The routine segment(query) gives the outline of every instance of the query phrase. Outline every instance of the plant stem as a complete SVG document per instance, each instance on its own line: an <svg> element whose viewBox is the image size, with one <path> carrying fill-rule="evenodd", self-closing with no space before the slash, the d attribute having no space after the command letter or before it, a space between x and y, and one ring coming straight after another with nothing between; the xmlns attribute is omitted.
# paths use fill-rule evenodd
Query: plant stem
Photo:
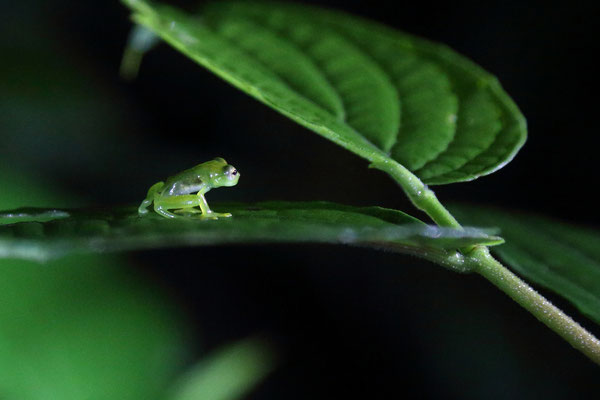
<svg viewBox="0 0 600 400"><path fill-rule="evenodd" d="M379 169L389 174L402 188L415 207L424 212L440 227L447 227L461 229L463 228L454 217L438 200L434 192L415 175L405 167L398 163L387 158L372 161L371 167Z"/></svg>
<svg viewBox="0 0 600 400"><path fill-rule="evenodd" d="M531 313L539 320L588 357L597 364L600 364L600 341L593 335L523 281L491 256L487 247L478 247L468 255L467 259L473 270L488 280Z"/></svg>
<svg viewBox="0 0 600 400"><path fill-rule="evenodd" d="M460 249L460 253L445 257L447 261L440 261L441 256L433 254L420 255L426 258L459 272L477 272L505 293L569 343L596 363L600 365L600 341L593 335L532 288L491 256L487 247L483 246L478 246L470 248ZM416 208L426 213L438 226L463 229L454 217L439 201L433 192L415 175L402 165L387 158L383 157L372 162L371 166L389 174L402 188Z"/></svg>

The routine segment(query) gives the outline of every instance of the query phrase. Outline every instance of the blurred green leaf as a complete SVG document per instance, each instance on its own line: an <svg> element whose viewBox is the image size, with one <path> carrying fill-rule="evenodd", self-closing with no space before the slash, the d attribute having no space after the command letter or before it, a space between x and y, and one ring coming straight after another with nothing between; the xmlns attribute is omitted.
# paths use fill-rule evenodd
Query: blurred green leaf
<svg viewBox="0 0 600 400"><path fill-rule="evenodd" d="M497 170L511 160L526 139L525 120L518 109L493 76L448 48L342 13L305 6L257 1L247 2L220 1L209 3L198 16L191 16L173 8L139 0L123 0L134 11L133 20L153 31L172 46L235 86L297 122L371 162L399 162L428 184L441 184L470 180Z"/></svg>
<svg viewBox="0 0 600 400"><path fill-rule="evenodd" d="M97 252L180 246L238 243L290 242L339 243L388 248L407 253L427 253L431 250L454 249L474 244L492 245L502 243L501 239L474 228L460 230L427 225L416 219L399 211L377 207L354 207L326 202L264 202L255 204L221 204L214 207L215 212L233 212L233 218L222 218L216 221L190 217L174 219L167 219L153 213L139 218L136 207L126 207L103 210L64 210L24 209L0 213L0 257L17 257L39 260L43 260L76 252Z"/></svg>
<svg viewBox="0 0 600 400"><path fill-rule="evenodd" d="M171 381L181 368L182 359L188 343L180 314L156 287L140 279L119 257L95 256L72 256L40 266L38 262L0 259L0 400L70 400L97 399L144 400L161 398ZM26 200L28 204L41 206L51 203L63 203L61 194L50 190L51 185L0 170L0 182L3 186L0 207L14 207Z"/></svg>
<svg viewBox="0 0 600 400"><path fill-rule="evenodd" d="M47 400L118 399L126 400L159 399L180 368L186 341L182 338L184 330L177 312L157 291L127 270L127 266L116 257L73 256L41 266L37 263L23 260L0 260L0 396L1 400Z"/></svg>
<svg viewBox="0 0 600 400"><path fill-rule="evenodd" d="M241 399L260 383L273 369L275 364L275 356L271 347L263 340L251 338L227 346L209 355L182 377L173 389L172 394L168 399L173 400L232 400Z"/></svg>
<svg viewBox="0 0 600 400"><path fill-rule="evenodd" d="M468 223L499 227L506 243L491 250L517 272L526 278L557 293L571 302L581 311L596 322L600 324L600 232L586 228L578 227L544 217L521 213L509 212L495 209L462 206L452 208L458 217Z"/></svg>

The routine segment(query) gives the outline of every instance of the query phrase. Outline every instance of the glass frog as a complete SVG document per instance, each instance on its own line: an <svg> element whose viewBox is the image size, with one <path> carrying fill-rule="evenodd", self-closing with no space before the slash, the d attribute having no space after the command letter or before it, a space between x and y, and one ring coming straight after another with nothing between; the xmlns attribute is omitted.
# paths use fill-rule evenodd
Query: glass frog
<svg viewBox="0 0 600 400"><path fill-rule="evenodd" d="M148 207L154 202L154 211L163 217L170 218L184 217L176 214L192 214L201 213L200 219L217 219L221 217L231 217L231 213L216 213L210 210L204 195L213 188L235 186L238 182L240 175L236 168L230 165L222 158L219 157L183 171L170 177L164 182L158 182L150 188L146 197L138 208L139 215L144 215L148 213ZM200 209L195 208L198 205Z"/></svg>

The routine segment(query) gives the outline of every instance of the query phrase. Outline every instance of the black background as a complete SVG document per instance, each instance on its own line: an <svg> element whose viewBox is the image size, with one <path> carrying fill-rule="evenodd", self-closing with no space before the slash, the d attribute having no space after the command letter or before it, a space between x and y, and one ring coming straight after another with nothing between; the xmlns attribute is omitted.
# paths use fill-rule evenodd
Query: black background
<svg viewBox="0 0 600 400"><path fill-rule="evenodd" d="M198 327L200 352L258 332L276 343L282 356L281 368L249 398L384 398L415 394L422 398L586 398L598 390L598 368L502 294L477 276L461 276L416 259L364 249L321 246L241 246L144 252L128 255L143 273L151 274L176 297ZM366 168L366 162L283 117L230 86L164 44L145 57L138 79L130 84L118 79L118 65L130 26L127 10L116 2L72 2L56 0L3 4L2 84L20 94L14 101L0 103L1 167L24 172L81 198L83 204L137 203L153 181L215 156L223 156L243 173L237 188L212 191L207 200L326 200L358 205L380 205L412 212L400 189L384 174ZM596 51L597 15L588 3L551 1L447 2L312 1L377 20L411 33L448 44L496 75L528 119L530 138L515 160L497 173L475 181L434 188L441 201L462 201L536 212L580 224L599 226L595 194L597 163L597 64L591 61ZM550 293L543 292L587 326L600 331L565 302Z"/></svg>

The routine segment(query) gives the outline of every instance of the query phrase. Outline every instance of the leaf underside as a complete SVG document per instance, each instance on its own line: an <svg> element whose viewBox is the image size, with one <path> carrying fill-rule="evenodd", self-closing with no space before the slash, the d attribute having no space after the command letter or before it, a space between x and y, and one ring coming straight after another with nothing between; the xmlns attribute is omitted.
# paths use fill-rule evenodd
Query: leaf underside
<svg viewBox="0 0 600 400"><path fill-rule="evenodd" d="M169 220L154 213L141 217L137 216L137 207L125 207L106 210L64 210L24 209L0 213L0 258L21 258L44 260L80 252L101 252L170 247L244 243L336 243L387 248L412 254L425 253L430 250L454 249L474 244L492 245L502 243L501 239L474 228L468 228L463 231L426 225L420 221L401 212L379 207L353 207L325 202L297 203L281 202L264 202L255 204L226 203L215 207L215 211L232 212L234 217L215 220L202 220L190 217Z"/></svg>
<svg viewBox="0 0 600 400"><path fill-rule="evenodd" d="M600 324L600 232L570 225L547 218L526 214L474 207L455 207L451 210L467 223L499 227L506 244L492 248L493 252L520 274L530 280L553 291L573 303L578 309L596 322Z"/></svg>
<svg viewBox="0 0 600 400"><path fill-rule="evenodd" d="M183 53L240 89L285 115L343 147L370 161L388 160L402 164L428 184L444 184L471 180L499 169L512 159L526 139L526 125L523 116L495 78L470 61L446 47L343 13L306 6L255 1L249 2L220 1L209 3L198 16L191 16L173 8L135 0L124 0L134 11L134 21L145 26Z"/></svg>

